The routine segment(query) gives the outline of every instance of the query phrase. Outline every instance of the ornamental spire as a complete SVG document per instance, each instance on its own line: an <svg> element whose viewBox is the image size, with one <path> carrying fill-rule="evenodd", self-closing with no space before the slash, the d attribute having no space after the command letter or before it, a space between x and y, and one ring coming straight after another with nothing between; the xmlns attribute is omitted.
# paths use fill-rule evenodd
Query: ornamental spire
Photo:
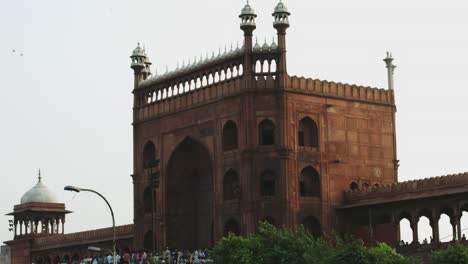
<svg viewBox="0 0 468 264"><path fill-rule="evenodd" d="M38 182L41 182L42 178L41 175L41 171L39 167L38 174Z"/></svg>

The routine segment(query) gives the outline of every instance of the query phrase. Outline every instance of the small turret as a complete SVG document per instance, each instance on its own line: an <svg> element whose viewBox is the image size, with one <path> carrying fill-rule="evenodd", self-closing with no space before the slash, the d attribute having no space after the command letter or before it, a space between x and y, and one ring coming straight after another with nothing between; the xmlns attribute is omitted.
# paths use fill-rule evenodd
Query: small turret
<svg viewBox="0 0 468 264"><path fill-rule="evenodd" d="M384 61L386 64L387 71L388 75L388 89L390 90L394 90L394 71L396 67L393 63L394 58L393 58L391 53L389 52L387 52L387 56L384 60Z"/></svg>
<svg viewBox="0 0 468 264"><path fill-rule="evenodd" d="M133 51L131 56L130 57L132 60L131 67L134 71L135 79L135 83L134 88L136 89L138 87L138 83L143 80L145 80L150 74L151 76L150 67L152 64L149 60L149 59L144 48L140 47L140 43L138 43L136 48Z"/></svg>
<svg viewBox="0 0 468 264"><path fill-rule="evenodd" d="M252 33L256 28L255 18L257 17L253 8L250 5L248 0L247 3L241 11L241 15L239 15L239 18L241 18L241 22L240 26L244 33L249 34L251 35Z"/></svg>
<svg viewBox="0 0 468 264"><path fill-rule="evenodd" d="M253 76L253 71L251 54L252 54L253 43L252 38L253 32L256 28L255 19L257 16L254 10L251 6L248 0L242 11L241 9L241 14L238 16L241 20L240 27L244 33L244 64L243 66L245 78L244 79L245 83L245 87L251 87L251 83Z"/></svg>
<svg viewBox="0 0 468 264"><path fill-rule="evenodd" d="M290 14L285 4L280 0L277 6L276 6L272 15L274 18L273 27L277 30L278 42L278 51L280 52L280 56L278 64L279 82L280 87L284 88L286 85L287 74L286 51L286 30L290 26L289 22L289 18Z"/></svg>
<svg viewBox="0 0 468 264"><path fill-rule="evenodd" d="M283 0L280 0L280 1L276 7L275 6L274 13L272 14L274 17L274 26L277 30L280 28L286 30L289 26L289 18L290 12L289 14L288 9L282 1Z"/></svg>

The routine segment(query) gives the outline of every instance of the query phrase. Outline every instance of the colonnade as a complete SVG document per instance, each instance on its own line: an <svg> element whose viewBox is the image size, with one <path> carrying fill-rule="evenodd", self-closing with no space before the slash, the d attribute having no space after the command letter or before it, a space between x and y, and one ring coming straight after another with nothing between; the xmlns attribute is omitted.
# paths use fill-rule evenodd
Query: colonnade
<svg viewBox="0 0 468 264"><path fill-rule="evenodd" d="M60 217L30 218L26 217L26 218L15 219L14 225L14 229L15 237L27 236L37 234L52 234L50 235L64 234L65 218L64 216L58 216Z"/></svg>

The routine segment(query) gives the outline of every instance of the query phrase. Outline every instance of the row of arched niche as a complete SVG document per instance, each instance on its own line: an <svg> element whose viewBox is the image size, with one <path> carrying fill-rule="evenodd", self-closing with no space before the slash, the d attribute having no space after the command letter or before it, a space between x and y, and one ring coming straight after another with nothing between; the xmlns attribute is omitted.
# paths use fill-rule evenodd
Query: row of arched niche
<svg viewBox="0 0 468 264"><path fill-rule="evenodd" d="M310 197L321 198L321 182L319 173L312 166L306 166L301 172L299 183L299 196L303 198ZM241 196L240 179L238 172L234 169L229 169L225 174L223 178L223 201L231 201L240 200ZM278 192L278 183L277 185L278 175L274 171L267 169L261 173L259 180L259 187L260 185L259 194L263 197L275 197ZM143 193L144 209L144 213L152 213L152 191L151 187L147 187Z"/></svg>
<svg viewBox="0 0 468 264"><path fill-rule="evenodd" d="M302 170L299 185L299 195L302 197L320 197L320 175L313 167L309 166ZM298 136L298 145L301 147L318 147L318 128L315 122L310 117L306 117L299 121ZM223 194L224 200L234 200L240 198L240 189L238 172L234 169L230 169L225 174L223 178ZM238 149L238 129L235 121L229 121L225 123L222 132L222 145L223 151L232 151ZM259 145L267 146L276 144L276 126L271 120L265 119L258 124L258 139ZM275 196L277 192L277 183L276 185L277 175L273 170L266 169L260 175L260 196ZM143 162L144 167L152 161L156 159L156 148L153 142L150 141L145 144L143 151ZM144 201L151 200L151 190L147 189L144 195ZM151 207L145 206L146 210L151 211Z"/></svg>
<svg viewBox="0 0 468 264"><path fill-rule="evenodd" d="M222 82L227 81L239 77L243 75L243 64L231 65L224 69L217 70L211 73L204 74L182 82L160 89L153 90L147 93L144 101L148 104L160 101L170 97L174 96ZM273 74L277 72L277 67L276 60L272 59L270 60L264 59L266 60L257 60L253 67L255 74Z"/></svg>
<svg viewBox="0 0 468 264"><path fill-rule="evenodd" d="M299 147L313 147L317 148L319 145L319 133L317 124L310 117L306 117L299 121L299 127L297 133L297 142ZM269 145L275 145L277 142L277 132L275 123L269 119L265 119L258 124L258 145L266 146ZM233 121L228 121L224 126L222 132L222 146L224 152L238 149L238 129L236 123Z"/></svg>

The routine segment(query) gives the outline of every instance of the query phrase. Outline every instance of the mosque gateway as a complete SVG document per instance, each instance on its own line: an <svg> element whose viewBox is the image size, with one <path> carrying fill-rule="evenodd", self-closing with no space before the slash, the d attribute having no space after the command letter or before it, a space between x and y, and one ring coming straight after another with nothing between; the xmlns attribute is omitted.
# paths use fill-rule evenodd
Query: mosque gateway
<svg viewBox="0 0 468 264"><path fill-rule="evenodd" d="M180 65L172 71L156 74L151 71L152 64L143 47L138 45L131 55L131 67L134 73L133 138L133 173L134 223L117 227L117 247L121 253L137 249L161 251L167 247L188 249L209 248L229 232L244 236L256 232L259 221L267 221L277 226L293 227L300 224L316 236L332 231L355 234L370 245L378 241L387 243L403 252L409 252L418 246L417 224L420 217L428 217L433 224L444 214L451 218L454 239L461 238L460 217L468 207L466 199L468 175L462 174L399 183L395 128L394 63L390 53L385 59L389 83L388 89L365 87L289 75L287 68L287 30L290 26L288 8L281 1L273 10L272 19L276 35L271 42L258 43L254 38L257 14L249 3L240 11L240 26L243 36L238 45ZM10 215L14 218L14 238L6 243L11 250L12 263L50 263L69 262L88 254L88 246L111 247L112 229L102 229L70 234L65 233L65 216L70 212L44 184L40 175L37 184L23 196ZM399 222L407 218L413 230L413 245L400 245ZM440 244L437 224L433 225L434 248Z"/></svg>

